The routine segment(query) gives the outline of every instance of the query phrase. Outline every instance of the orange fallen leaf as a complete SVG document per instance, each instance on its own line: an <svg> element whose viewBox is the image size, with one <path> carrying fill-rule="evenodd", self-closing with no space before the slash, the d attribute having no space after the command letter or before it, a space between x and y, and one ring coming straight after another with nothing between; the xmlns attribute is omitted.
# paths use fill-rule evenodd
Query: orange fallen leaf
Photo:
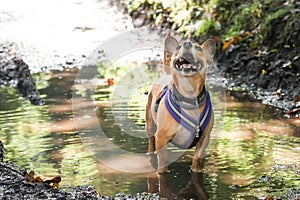
<svg viewBox="0 0 300 200"><path fill-rule="evenodd" d="M273 200L273 197L266 197L265 200Z"/></svg>
<svg viewBox="0 0 300 200"><path fill-rule="evenodd" d="M236 36L230 38L224 41L223 44L222 51L224 51L231 45L235 45L239 42L244 38L250 36L251 34L251 33L247 31L245 32L244 32Z"/></svg>
<svg viewBox="0 0 300 200"><path fill-rule="evenodd" d="M26 173L25 178L28 182L32 182L34 179L34 174L35 176L34 171L30 171L29 173Z"/></svg>
<svg viewBox="0 0 300 200"><path fill-rule="evenodd" d="M39 176L34 177L35 174L34 171L30 171L29 173L26 173L25 178L28 182L33 183L38 183L45 184L47 186L52 186L50 185L51 183L53 188L58 188L59 186L60 181L61 183L61 177L55 177L49 180L45 180L45 181Z"/></svg>
<svg viewBox="0 0 300 200"><path fill-rule="evenodd" d="M41 177L39 176L35 177L32 181L32 183L43 183L43 181Z"/></svg>
<svg viewBox="0 0 300 200"><path fill-rule="evenodd" d="M61 183L61 177L55 177L49 180L44 181L43 183L48 185L52 184L53 189L54 188L58 188L59 186L60 181Z"/></svg>
<svg viewBox="0 0 300 200"><path fill-rule="evenodd" d="M108 86L110 86L114 85L114 78L108 78L107 81Z"/></svg>

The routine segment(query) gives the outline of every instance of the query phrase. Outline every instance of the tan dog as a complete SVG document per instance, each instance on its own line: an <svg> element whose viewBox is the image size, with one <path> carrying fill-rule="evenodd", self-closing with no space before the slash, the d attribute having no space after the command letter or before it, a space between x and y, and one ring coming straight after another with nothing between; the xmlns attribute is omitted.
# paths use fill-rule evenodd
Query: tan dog
<svg viewBox="0 0 300 200"><path fill-rule="evenodd" d="M169 141L182 148L189 148L196 146L191 169L195 172L200 172L203 166L203 162L205 150L209 142L210 134L213 124L213 113L209 94L205 88L205 82L207 70L210 63L213 62L213 58L216 48L215 41L210 39L205 41L201 46L189 40L182 42L180 45L177 40L169 34L165 40L165 54L173 55L169 57L165 55L164 59L164 68L166 72L171 74L172 78L165 88L162 84L154 84L149 92L146 110L146 132L149 138L148 153L153 154L156 149L157 153L158 165L156 170L160 173L164 173L168 171L168 157L166 148Z"/></svg>

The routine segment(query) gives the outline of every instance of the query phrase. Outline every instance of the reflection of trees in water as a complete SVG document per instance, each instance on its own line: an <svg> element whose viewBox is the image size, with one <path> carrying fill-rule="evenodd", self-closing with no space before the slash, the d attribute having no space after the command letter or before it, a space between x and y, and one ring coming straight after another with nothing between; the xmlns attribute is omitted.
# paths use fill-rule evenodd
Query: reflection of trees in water
<svg viewBox="0 0 300 200"><path fill-rule="evenodd" d="M100 86L92 98L96 98L92 103L84 100L86 96L84 92L78 94L78 99L72 99L72 91L77 73L76 69L66 69L62 71L54 71L48 74L37 74L36 78L47 79L45 83L38 85L46 104L39 107L33 106L28 102L22 102L16 98L16 90L4 87L0 89L0 137L7 150L6 158L18 165L35 171L45 178L55 175L62 175L62 185L74 184L79 185L86 181L96 186L98 191L114 194L120 191L137 191L141 188L146 191L146 175L135 175L109 171L100 166L89 154L84 148L77 133L77 128L88 129L99 123L112 127L112 133L120 133L115 135L115 142L119 141L120 146L122 146L124 137L128 146L135 147L138 152L148 144L137 144L137 140L132 137L127 137L113 124L113 120L107 120L109 116L108 110L111 109L111 103L103 99L108 99L113 87ZM275 176L276 172L272 172L272 167L277 163L295 164L299 167L299 138L293 136L297 134L297 127L289 124L289 120L274 118L272 110L253 102L238 102L228 100L224 128L218 141L211 153L206 159L204 185L209 196L217 196L222 193L230 197L235 196L228 191L228 187L235 184L243 187L246 192L262 187L273 188L266 183L257 184L258 177L266 175ZM190 194L190 191L197 192L191 176L188 172L189 163L183 159L171 166L172 172L165 180L160 180L161 186L167 188L163 191L168 191L167 187L177 196L182 189L182 194ZM80 127L74 123L72 103L77 104L78 111L87 107L96 107L97 119L86 119L80 123ZM280 174L286 183L283 190L298 184L298 175L291 170ZM134 104L143 100L142 92L146 90L146 86L138 91L130 103ZM128 113L130 118L141 118L142 109L133 110ZM135 119L137 124L142 125L143 120ZM115 180L119 182L118 189L114 184ZM79 117L83 117L84 113L79 113ZM188 151L186 156L190 156Z"/></svg>

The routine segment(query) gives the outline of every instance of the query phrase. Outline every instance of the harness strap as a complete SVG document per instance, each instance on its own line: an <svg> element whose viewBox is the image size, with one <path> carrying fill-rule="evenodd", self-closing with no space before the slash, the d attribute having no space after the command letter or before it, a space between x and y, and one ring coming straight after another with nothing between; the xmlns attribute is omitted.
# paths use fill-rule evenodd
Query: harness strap
<svg viewBox="0 0 300 200"><path fill-rule="evenodd" d="M195 137L200 138L203 132L206 128L208 124L211 117L212 110L212 106L209 93L206 90L206 103L205 107L203 111L198 119L194 119L181 109L179 105L175 103L174 99L172 97L172 93L169 89L166 93L165 103L168 111L175 120L179 123L185 128L191 132L195 134Z"/></svg>
<svg viewBox="0 0 300 200"><path fill-rule="evenodd" d="M172 97L174 100L174 102L182 108L189 110L192 110L198 108L204 104L206 99L206 90L205 85L199 95L195 98L188 98L180 94L180 93L176 87L174 83L173 85L173 90Z"/></svg>
<svg viewBox="0 0 300 200"><path fill-rule="evenodd" d="M168 86L165 86L162 92L156 101L154 110L156 111L154 112L157 112L159 104L161 100L166 93L168 89Z"/></svg>

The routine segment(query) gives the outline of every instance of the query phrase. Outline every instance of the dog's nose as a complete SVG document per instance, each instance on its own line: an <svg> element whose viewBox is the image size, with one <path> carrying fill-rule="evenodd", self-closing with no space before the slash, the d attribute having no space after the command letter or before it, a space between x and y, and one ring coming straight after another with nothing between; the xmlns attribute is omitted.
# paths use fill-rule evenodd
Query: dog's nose
<svg viewBox="0 0 300 200"><path fill-rule="evenodd" d="M187 49L190 49L192 47L192 43L188 41L187 41L183 43L183 47Z"/></svg>

